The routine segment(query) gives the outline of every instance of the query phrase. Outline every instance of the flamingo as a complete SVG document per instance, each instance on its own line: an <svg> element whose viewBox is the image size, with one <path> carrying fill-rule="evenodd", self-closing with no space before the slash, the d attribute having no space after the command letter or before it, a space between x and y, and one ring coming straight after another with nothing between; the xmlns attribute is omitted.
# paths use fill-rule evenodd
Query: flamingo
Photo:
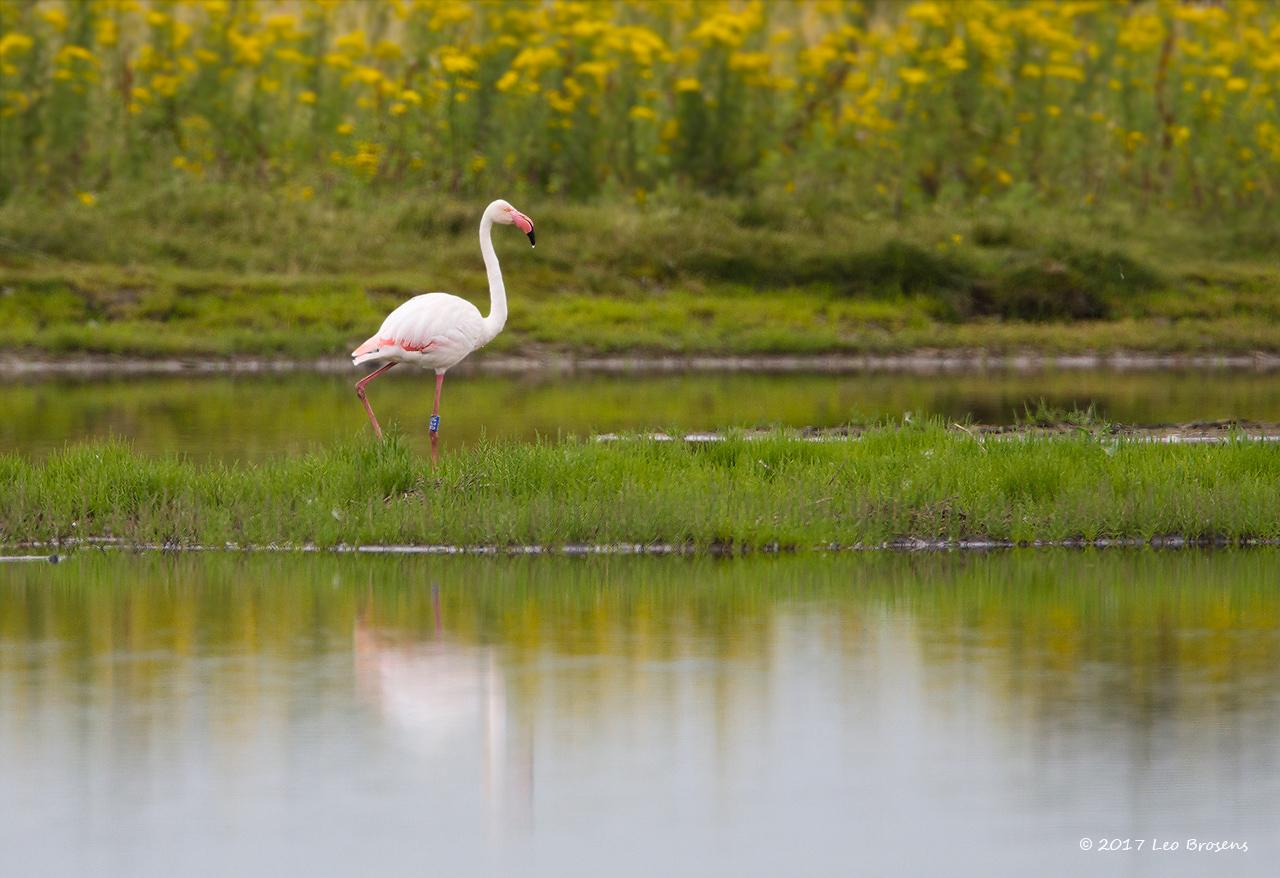
<svg viewBox="0 0 1280 878"><path fill-rule="evenodd" d="M471 302L454 295L438 292L417 295L400 305L387 316L377 332L352 352L354 366L372 361L383 364L355 384L355 389L378 438L382 439L382 431L364 390L367 384L399 363L409 363L436 370L434 405L429 423L432 462L436 460L442 389L446 371L497 336L504 326L507 316L506 294L498 259L492 243L491 230L494 224L515 225L527 236L532 247L535 243L534 227L531 220L505 200L499 199L489 204L483 212L479 228L480 247L489 282L491 305L489 316L483 317Z"/></svg>

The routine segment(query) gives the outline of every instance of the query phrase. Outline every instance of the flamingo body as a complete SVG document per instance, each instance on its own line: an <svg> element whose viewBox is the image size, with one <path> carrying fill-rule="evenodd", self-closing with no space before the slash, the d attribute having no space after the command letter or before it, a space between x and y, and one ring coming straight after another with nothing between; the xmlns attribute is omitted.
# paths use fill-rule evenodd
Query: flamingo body
<svg viewBox="0 0 1280 878"><path fill-rule="evenodd" d="M392 362L412 364L442 373L491 340L484 319L478 309L467 300L445 293L436 292L418 295L401 304L386 317L377 333L352 352L353 363L357 365L369 362Z"/></svg>

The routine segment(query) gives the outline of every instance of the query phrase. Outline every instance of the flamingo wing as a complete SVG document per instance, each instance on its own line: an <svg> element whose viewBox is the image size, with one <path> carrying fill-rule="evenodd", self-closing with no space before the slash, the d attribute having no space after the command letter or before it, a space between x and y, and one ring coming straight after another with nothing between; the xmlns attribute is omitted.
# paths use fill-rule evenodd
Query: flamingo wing
<svg viewBox="0 0 1280 878"><path fill-rule="evenodd" d="M476 307L466 300L444 293L430 293L416 296L403 303L389 314L378 331L352 352L353 362L358 364L373 360L390 360L400 362L416 362L434 368L448 368L485 342L483 319Z"/></svg>

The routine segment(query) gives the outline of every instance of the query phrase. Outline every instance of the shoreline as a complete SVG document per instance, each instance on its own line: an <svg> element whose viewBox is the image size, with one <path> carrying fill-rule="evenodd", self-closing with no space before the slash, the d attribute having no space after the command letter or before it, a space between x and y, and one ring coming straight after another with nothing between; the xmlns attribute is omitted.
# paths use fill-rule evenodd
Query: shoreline
<svg viewBox="0 0 1280 878"><path fill-rule="evenodd" d="M1061 354L1026 352L1007 354L976 350L925 350L897 354L833 355L625 355L603 356L545 355L496 355L467 360L450 370L457 374L511 374L533 372L557 374L656 374L690 372L743 372L848 374L880 372L910 374L1100 370L1117 371L1175 371L1179 370L1280 372L1280 354L1258 352L1247 354L1162 354L1131 351ZM0 380L52 376L101 377L116 375L196 375L292 373L359 374L346 357L298 358L245 357L241 358L150 358L83 355L54 359L0 356Z"/></svg>
<svg viewBox="0 0 1280 878"><path fill-rule="evenodd" d="M529 557L576 557L607 556L732 557L883 552L906 553L947 552L977 552L1023 550L1105 550L1258 549L1280 547L1280 537L1211 538L1165 535L1148 538L1083 538L1022 540L897 538L876 543L833 544L805 546L768 543L757 546L742 544L706 545L659 543L619 543L543 545L370 544L321 546L311 543L226 544L222 545L137 543L106 536L91 536L49 541L24 541L0 545L0 550L60 549L47 555L20 555L0 554L0 563L38 562L63 563L77 550L115 551L133 553L259 553Z"/></svg>

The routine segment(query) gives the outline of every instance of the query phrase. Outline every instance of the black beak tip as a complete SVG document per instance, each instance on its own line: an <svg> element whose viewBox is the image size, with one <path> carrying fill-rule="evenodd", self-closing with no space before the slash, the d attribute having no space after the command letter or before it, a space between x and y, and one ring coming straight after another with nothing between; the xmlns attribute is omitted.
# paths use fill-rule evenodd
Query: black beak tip
<svg viewBox="0 0 1280 878"><path fill-rule="evenodd" d="M532 247L536 247L535 238L535 233L532 229L526 234L529 240Z"/></svg>

